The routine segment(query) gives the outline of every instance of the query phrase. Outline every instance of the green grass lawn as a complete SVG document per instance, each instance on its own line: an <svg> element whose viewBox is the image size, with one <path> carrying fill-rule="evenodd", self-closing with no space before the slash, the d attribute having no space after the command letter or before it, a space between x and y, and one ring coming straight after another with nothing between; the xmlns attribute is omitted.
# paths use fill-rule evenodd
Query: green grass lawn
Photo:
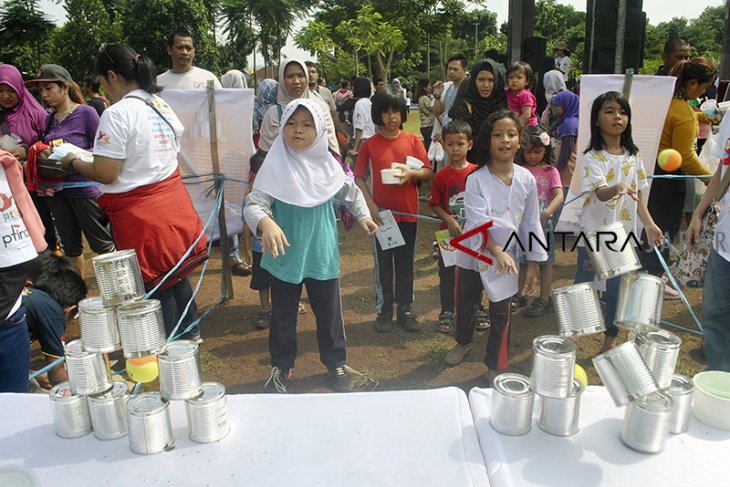
<svg viewBox="0 0 730 487"><path fill-rule="evenodd" d="M418 110L411 110L407 120L402 129L410 133L420 136L420 123Z"/></svg>

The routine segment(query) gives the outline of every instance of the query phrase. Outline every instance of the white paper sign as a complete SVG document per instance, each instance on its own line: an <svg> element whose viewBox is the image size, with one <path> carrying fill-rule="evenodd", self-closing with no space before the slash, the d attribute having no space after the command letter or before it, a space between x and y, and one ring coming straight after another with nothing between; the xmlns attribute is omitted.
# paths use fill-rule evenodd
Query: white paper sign
<svg viewBox="0 0 730 487"><path fill-rule="evenodd" d="M675 78L663 76L652 76L634 75L629 100L632 110L632 136L635 143L639 148L648 177L653 174L661 133L674 89ZM600 95L609 91L623 92L625 75L581 75L580 86L579 130L577 141L577 160L570 187L572 195L566 197L566 202L574 200L563 209L556 231L578 231L578 224L583 198L575 200L574 196L580 194L580 176L582 172L584 152L589 143L591 134L590 119L593 101Z"/></svg>
<svg viewBox="0 0 730 487"><path fill-rule="evenodd" d="M226 181L224 185L225 212L228 235L234 235L242 232L242 205L250 168L249 160L255 149L252 140L252 121L254 101L254 91L250 89L215 89L218 148L220 170L224 175L244 182ZM197 174L208 174L212 172L210 137L210 124L207 89L191 89L187 90L165 89L160 95L173 109L185 128L181 141L181 151L177 157L182 177ZM199 216L204 223L215 206L215 193L209 191L212 183L195 184L196 179L186 180L186 187ZM214 240L219 238L218 226L212 225L207 232L208 239Z"/></svg>
<svg viewBox="0 0 730 487"><path fill-rule="evenodd" d="M383 223L378 229L377 238L382 250L389 250L406 244L395 219L390 210L380 211L380 217Z"/></svg>
<svg viewBox="0 0 730 487"><path fill-rule="evenodd" d="M435 232L435 237L438 243L439 251L444 267L452 267L456 265L456 255L457 249L451 246L450 243L451 238L448 229L444 229Z"/></svg>

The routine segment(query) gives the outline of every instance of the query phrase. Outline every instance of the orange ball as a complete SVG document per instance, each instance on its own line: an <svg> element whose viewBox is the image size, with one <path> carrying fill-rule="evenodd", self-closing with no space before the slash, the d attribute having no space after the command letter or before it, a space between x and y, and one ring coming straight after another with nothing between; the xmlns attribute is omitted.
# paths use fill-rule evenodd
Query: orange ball
<svg viewBox="0 0 730 487"><path fill-rule="evenodd" d="M657 157L657 161L659 165L663 170L667 172L671 172L675 171L681 167L682 163L682 157L680 153L673 149L670 148L662 150Z"/></svg>

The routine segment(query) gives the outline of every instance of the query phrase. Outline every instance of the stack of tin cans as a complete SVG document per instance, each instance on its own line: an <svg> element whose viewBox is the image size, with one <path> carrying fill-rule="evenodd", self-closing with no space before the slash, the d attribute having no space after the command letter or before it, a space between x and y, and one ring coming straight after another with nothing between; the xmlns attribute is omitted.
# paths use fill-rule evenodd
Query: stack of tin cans
<svg viewBox="0 0 730 487"><path fill-rule="evenodd" d="M154 299L144 300L145 291L136 254L132 249L97 256L92 260L101 296L86 298L79 303L81 338L67 344L65 350L69 381L55 386L50 395L56 433L61 438L77 438L93 432L99 440L110 440L129 435L130 450L140 454L152 454L172 449L175 443L171 425L169 400L185 400L189 434L192 440L203 443L221 440L229 433L224 385L213 382L202 382L198 344L184 339L167 343L160 301ZM106 353L121 350L126 358L156 357L159 370L160 391L131 396L126 382L113 382Z"/></svg>
<svg viewBox="0 0 730 487"><path fill-rule="evenodd" d="M579 426L580 404L583 386L573 378L577 346L571 341L563 337L546 335L538 337L533 341L533 364L532 373L529 378L518 374L502 374L496 377L493 386L491 422L492 428L501 433L514 436L526 434L531 430L535 398L537 395L539 411L537 423L540 428L547 433L559 436L571 436L578 432Z"/></svg>

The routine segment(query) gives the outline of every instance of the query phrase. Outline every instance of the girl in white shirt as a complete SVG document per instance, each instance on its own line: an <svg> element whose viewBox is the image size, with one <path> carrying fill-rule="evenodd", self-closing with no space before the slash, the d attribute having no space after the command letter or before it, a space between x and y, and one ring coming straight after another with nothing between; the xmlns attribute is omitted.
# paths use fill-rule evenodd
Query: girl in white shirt
<svg viewBox="0 0 730 487"><path fill-rule="evenodd" d="M476 162L480 167L467 177L464 204L466 217L465 232L490 224L486 241L482 232L464 241L463 245L491 260L487 263L463 252L457 254L457 284L456 345L447 358L448 363L459 363L471 347L474 329L474 318L478 310L482 288L487 291L489 298L489 315L491 326L485 359L487 378L491 381L508 366L508 349L511 312L510 308L511 298L518 292L518 264L521 253L527 260L526 284L521 292L526 295L535 288L537 277L537 262L548 260L544 247L545 239L540 220L537 186L534 178L528 170L515 164L514 160L521 143L522 122L513 111L501 110L491 115L483 125L477 139L478 149Z"/></svg>

